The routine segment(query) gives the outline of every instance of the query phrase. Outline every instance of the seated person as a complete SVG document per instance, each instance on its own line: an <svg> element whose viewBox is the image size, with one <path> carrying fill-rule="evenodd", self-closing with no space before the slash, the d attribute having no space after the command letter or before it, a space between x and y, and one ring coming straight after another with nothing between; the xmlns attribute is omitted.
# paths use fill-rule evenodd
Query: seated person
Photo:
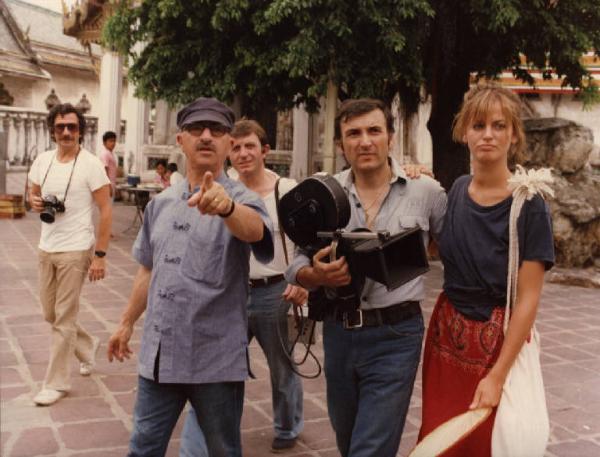
<svg viewBox="0 0 600 457"><path fill-rule="evenodd" d="M156 171L156 175L154 179L154 182L161 185L163 189L169 187L170 183L168 177L166 176L167 170L167 163L164 159L157 162Z"/></svg>
<svg viewBox="0 0 600 457"><path fill-rule="evenodd" d="M171 162L167 166L166 176L169 181L170 185L172 186L177 184L185 179L183 175L182 174L178 172L178 168L176 163Z"/></svg>

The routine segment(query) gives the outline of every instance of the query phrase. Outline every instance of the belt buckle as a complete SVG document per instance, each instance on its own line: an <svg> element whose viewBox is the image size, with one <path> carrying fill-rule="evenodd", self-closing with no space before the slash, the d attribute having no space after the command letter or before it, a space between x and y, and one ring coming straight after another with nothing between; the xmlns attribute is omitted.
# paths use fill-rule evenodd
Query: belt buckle
<svg viewBox="0 0 600 457"><path fill-rule="evenodd" d="M343 328L349 330L363 327L363 317L361 308L356 310L343 312Z"/></svg>

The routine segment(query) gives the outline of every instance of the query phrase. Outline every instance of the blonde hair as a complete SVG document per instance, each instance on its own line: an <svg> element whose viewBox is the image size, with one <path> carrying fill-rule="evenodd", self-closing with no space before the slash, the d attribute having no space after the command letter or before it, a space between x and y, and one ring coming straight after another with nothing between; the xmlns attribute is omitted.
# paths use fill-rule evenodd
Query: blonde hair
<svg viewBox="0 0 600 457"><path fill-rule="evenodd" d="M463 138L467 131L470 124L475 120L485 120L495 103L499 103L502 111L507 120L512 126L513 135L517 140L511 147L508 153L509 166L522 162L524 158L525 138L524 126L521 117L521 101L515 93L495 82L486 81L473 87L466 93L460 110L454 119L452 137L455 142L464 143Z"/></svg>

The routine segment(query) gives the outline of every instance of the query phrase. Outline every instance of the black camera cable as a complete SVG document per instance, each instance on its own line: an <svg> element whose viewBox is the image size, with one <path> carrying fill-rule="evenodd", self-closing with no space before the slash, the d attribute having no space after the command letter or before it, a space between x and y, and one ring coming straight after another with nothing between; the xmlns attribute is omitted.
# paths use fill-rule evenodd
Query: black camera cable
<svg viewBox="0 0 600 457"><path fill-rule="evenodd" d="M67 195L71 182L75 166L76 165L79 154L79 150L75 156L74 162L70 173L68 182L65 191L64 196L62 201L64 205L65 204ZM44 178L41 185L40 186L40 190L42 190L54 161L55 155L52 158L44 177Z"/></svg>
<svg viewBox="0 0 600 457"><path fill-rule="evenodd" d="M290 342L289 349L281 334L281 325L277 324L277 331L280 343L285 354L290 364L292 371L302 378L309 379L314 379L321 375L322 369L321 364L311 348L315 337L316 322L307 318L303 315L302 308L300 308L300 313L297 312L296 308L293 304L294 316L298 331L293 342ZM315 361L317 368L316 372L312 374L306 374L301 372L298 368L306 362L310 356ZM300 361L296 361L293 355L294 350L297 344L301 344L306 350ZM308 342L300 341L302 334L305 330L305 326L309 326L308 333Z"/></svg>

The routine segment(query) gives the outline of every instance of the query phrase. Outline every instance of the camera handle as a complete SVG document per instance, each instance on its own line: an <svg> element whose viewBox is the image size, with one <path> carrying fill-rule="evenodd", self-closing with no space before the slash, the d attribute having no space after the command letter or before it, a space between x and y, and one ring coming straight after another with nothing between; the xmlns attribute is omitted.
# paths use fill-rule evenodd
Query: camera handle
<svg viewBox="0 0 600 457"><path fill-rule="evenodd" d="M330 262L337 260L337 249L341 238L352 240L359 240L378 239L383 242L390 238L390 232L386 231L370 232L372 231L352 232L347 232L339 229L333 232L317 231L317 237L323 239L332 239L331 245L332 249L329 256Z"/></svg>
<svg viewBox="0 0 600 457"><path fill-rule="evenodd" d="M329 257L330 262L337 260L337 248L339 243L339 239L338 238L334 238L331 243L331 249Z"/></svg>

